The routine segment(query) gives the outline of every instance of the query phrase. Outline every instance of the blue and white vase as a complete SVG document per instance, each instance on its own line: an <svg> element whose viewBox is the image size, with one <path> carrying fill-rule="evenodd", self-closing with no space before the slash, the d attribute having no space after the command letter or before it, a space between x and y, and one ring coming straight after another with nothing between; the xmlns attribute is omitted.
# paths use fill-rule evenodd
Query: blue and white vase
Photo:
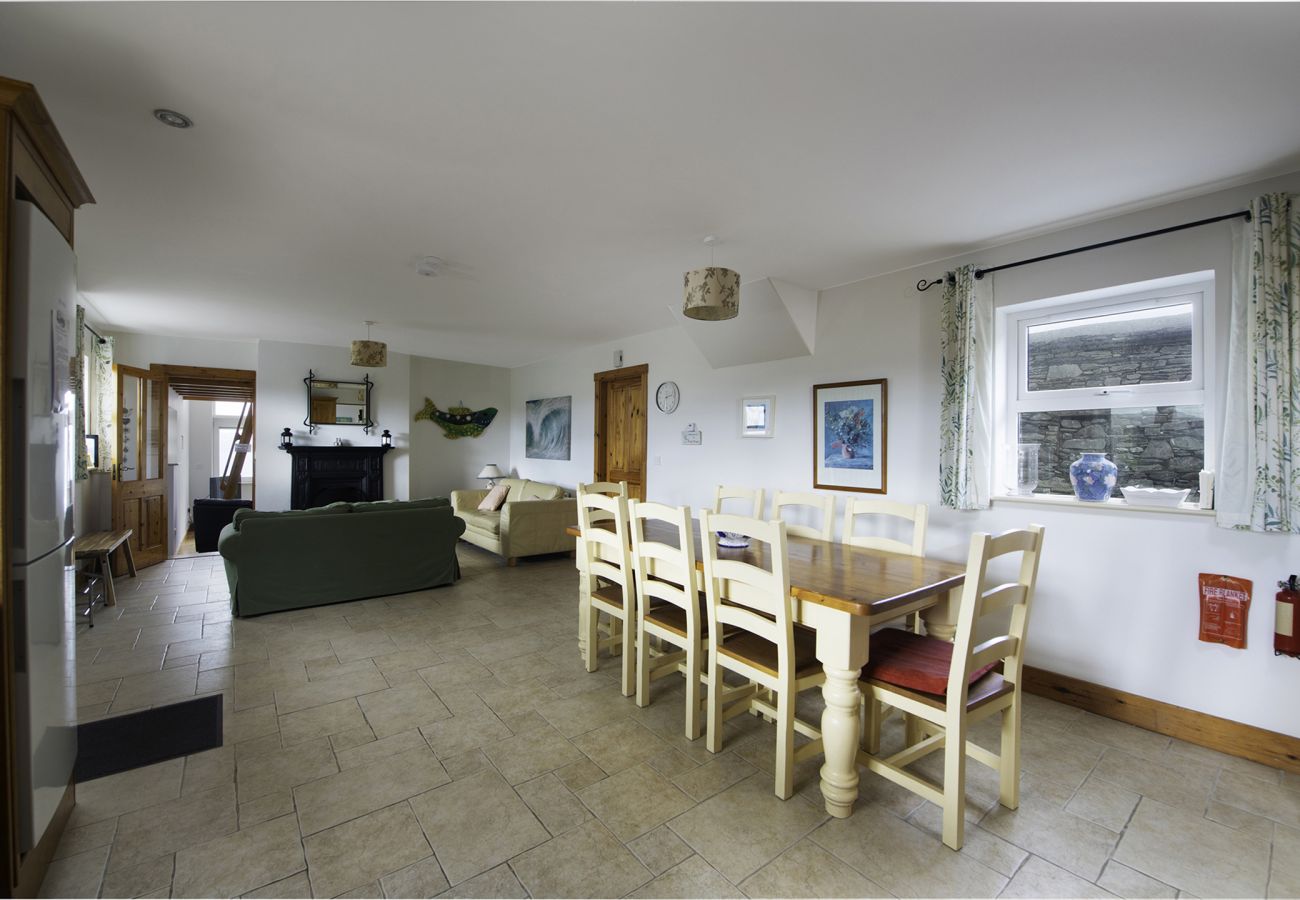
<svg viewBox="0 0 1300 900"><path fill-rule="evenodd" d="M1069 471L1071 483L1077 498L1082 501L1093 502L1107 502L1116 484L1118 467L1115 463L1107 459L1105 453L1083 453L1081 457L1070 465Z"/></svg>

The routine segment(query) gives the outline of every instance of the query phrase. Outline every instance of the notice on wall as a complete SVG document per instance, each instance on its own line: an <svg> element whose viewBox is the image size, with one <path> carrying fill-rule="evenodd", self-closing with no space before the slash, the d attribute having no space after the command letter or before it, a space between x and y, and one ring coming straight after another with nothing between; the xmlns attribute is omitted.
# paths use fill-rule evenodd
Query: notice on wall
<svg viewBox="0 0 1300 900"><path fill-rule="evenodd" d="M1253 586L1253 581L1230 576L1201 573L1198 578L1200 599L1200 626L1199 639L1206 642L1223 644L1243 650L1246 646L1247 619Z"/></svg>

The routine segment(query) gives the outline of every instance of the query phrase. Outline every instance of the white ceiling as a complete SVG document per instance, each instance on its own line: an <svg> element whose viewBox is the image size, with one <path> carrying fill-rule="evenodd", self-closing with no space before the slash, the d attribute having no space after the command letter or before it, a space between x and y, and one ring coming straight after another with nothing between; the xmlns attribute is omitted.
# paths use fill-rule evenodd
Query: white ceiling
<svg viewBox="0 0 1300 900"><path fill-rule="evenodd" d="M0 74L36 83L99 202L81 212L77 235L82 289L112 326L152 333L343 344L377 319L376 337L400 352L504 365L521 365L578 346L667 326L684 270L704 262L703 235L719 234L718 264L812 288L826 288L1118 208L1299 167L1300 4L463 4L299 3L0 3ZM187 133L162 126L149 116L155 106L179 109L197 122ZM421 277L414 265L430 253L452 264L440 278Z"/></svg>

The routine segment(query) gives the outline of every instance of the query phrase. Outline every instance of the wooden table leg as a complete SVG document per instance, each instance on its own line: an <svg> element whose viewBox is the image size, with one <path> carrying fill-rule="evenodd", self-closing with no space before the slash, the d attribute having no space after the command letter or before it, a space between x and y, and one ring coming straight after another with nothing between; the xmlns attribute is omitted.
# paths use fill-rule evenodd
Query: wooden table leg
<svg viewBox="0 0 1300 900"><path fill-rule="evenodd" d="M131 546L130 537L121 545L124 552L130 578L131 577L137 577L137 570L134 561Z"/></svg>
<svg viewBox="0 0 1300 900"><path fill-rule="evenodd" d="M859 777L857 769L857 757L861 734L859 672L867 660L869 645L869 628L866 619L827 607L806 603L801 605L801 622L817 630L817 655L824 668L826 680L822 688L825 705L821 724L825 762L821 770L821 787L828 814L838 818L848 817L858 796Z"/></svg>
<svg viewBox="0 0 1300 900"><path fill-rule="evenodd" d="M922 610L920 614L925 623L927 634L951 643L955 638L960 601L961 589L955 589L947 592L945 597L929 608Z"/></svg>
<svg viewBox="0 0 1300 900"><path fill-rule="evenodd" d="M96 565L100 570L103 576L105 584L105 607L116 606L114 582L112 573L111 554L107 551L95 557Z"/></svg>

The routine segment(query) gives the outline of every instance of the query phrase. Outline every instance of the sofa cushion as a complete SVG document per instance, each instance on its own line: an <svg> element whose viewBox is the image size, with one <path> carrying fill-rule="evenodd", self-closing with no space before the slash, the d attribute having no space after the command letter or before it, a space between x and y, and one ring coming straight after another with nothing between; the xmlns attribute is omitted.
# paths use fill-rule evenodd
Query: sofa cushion
<svg viewBox="0 0 1300 900"><path fill-rule="evenodd" d="M467 527L491 535L499 535L500 529L501 513L475 510L462 510L456 514L465 521Z"/></svg>
<svg viewBox="0 0 1300 900"><path fill-rule="evenodd" d="M565 491L561 486L536 482L530 480L525 482L519 499L526 500L548 500L559 499L564 496Z"/></svg>
<svg viewBox="0 0 1300 900"><path fill-rule="evenodd" d="M476 508L478 511L489 512L499 511L506 501L509 489L507 485L500 484L491 488L481 501Z"/></svg>
<svg viewBox="0 0 1300 900"><path fill-rule="evenodd" d="M445 498L423 498L415 500L391 500L356 502L351 504L351 511L355 513L395 511L409 509L415 509L432 508L449 505L449 500Z"/></svg>
<svg viewBox="0 0 1300 900"><path fill-rule="evenodd" d="M527 483L525 479L517 479L510 478L500 480L496 483L507 485L508 490L506 502L515 502L523 499L523 491Z"/></svg>
<svg viewBox="0 0 1300 900"><path fill-rule="evenodd" d="M236 510L232 519L236 532L240 530L243 522L253 519L276 518L280 517L289 518L323 515L352 514L351 504L345 503L337 503L323 507L301 510L290 510L274 511L268 510L240 509Z"/></svg>

